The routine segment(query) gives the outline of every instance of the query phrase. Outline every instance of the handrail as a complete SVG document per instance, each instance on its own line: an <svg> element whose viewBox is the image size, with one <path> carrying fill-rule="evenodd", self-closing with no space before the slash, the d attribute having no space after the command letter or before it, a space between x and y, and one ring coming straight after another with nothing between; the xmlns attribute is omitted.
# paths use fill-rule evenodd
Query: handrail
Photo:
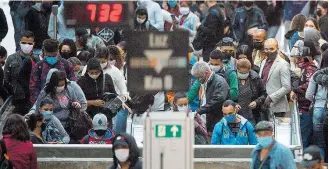
<svg viewBox="0 0 329 169"><path fill-rule="evenodd" d="M294 128L293 132L294 131L297 137L297 145L302 147L302 140L301 135L300 124L299 117L298 104L296 100L294 100L293 112L292 114L293 118L291 119L293 119L292 123Z"/></svg>
<svg viewBox="0 0 329 169"><path fill-rule="evenodd" d="M4 103L0 108L0 114L1 116L10 104L12 100L12 96L9 96Z"/></svg>

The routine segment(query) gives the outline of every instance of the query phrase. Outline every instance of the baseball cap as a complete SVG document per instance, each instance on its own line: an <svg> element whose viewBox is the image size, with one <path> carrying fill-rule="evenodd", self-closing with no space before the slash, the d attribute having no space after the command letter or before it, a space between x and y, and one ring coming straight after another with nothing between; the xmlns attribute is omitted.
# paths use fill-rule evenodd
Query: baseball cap
<svg viewBox="0 0 329 169"><path fill-rule="evenodd" d="M233 42L234 40L232 38L228 37L224 37L221 41L216 44L216 46L234 46Z"/></svg>
<svg viewBox="0 0 329 169"><path fill-rule="evenodd" d="M273 131L273 124L271 122L267 121L262 121L258 123L255 127L254 132L265 131Z"/></svg>
<svg viewBox="0 0 329 169"><path fill-rule="evenodd" d="M101 113L99 113L95 115L93 119L93 129L96 130L107 130L107 117L103 114Z"/></svg>
<svg viewBox="0 0 329 169"><path fill-rule="evenodd" d="M126 147L129 147L128 143L126 141L124 136L119 136L114 140L113 147L117 147L115 146L119 145Z"/></svg>
<svg viewBox="0 0 329 169"><path fill-rule="evenodd" d="M320 152L320 148L314 145L312 145L305 149L303 155L303 159L300 163L301 166L307 167L311 167L318 163L320 159L321 160L322 160Z"/></svg>

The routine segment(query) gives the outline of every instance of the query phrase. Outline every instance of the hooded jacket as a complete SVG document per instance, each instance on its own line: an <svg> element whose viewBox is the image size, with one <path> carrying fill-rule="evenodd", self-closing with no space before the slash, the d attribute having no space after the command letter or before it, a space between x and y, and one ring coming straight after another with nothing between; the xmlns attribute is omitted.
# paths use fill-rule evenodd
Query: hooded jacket
<svg viewBox="0 0 329 169"><path fill-rule="evenodd" d="M88 135L82 138L81 143L82 144L112 144L112 140L115 135L110 129L107 129L105 134L104 138L100 139L96 138L94 129L91 129L88 133Z"/></svg>
<svg viewBox="0 0 329 169"><path fill-rule="evenodd" d="M258 143L254 129L252 125L248 120L243 117L239 115L235 116L240 119L240 129L236 136L232 133L230 128L225 118L221 118L223 119L215 125L211 141L211 144L233 145L255 145Z"/></svg>
<svg viewBox="0 0 329 169"><path fill-rule="evenodd" d="M141 24L137 22L137 16L135 16L134 25L134 30L139 31L157 31L158 29L153 26L149 20L149 16L147 15L146 14L146 18L144 22L144 23ZM145 10L147 11L146 7L142 6L141 6L137 7L137 8L135 13L140 10Z"/></svg>
<svg viewBox="0 0 329 169"><path fill-rule="evenodd" d="M325 107L327 101L328 87L329 86L325 85L317 84L314 80L315 75L313 75L310 81L306 91L305 98L312 102L314 102L314 107ZM315 74L319 72L318 70Z"/></svg>
<svg viewBox="0 0 329 169"><path fill-rule="evenodd" d="M321 37L321 35L319 31L315 29L311 28L305 28L304 31L304 46L308 47L310 48L311 56L317 61L318 65L321 65L321 50L319 41Z"/></svg>
<svg viewBox="0 0 329 169"><path fill-rule="evenodd" d="M119 136L123 136L129 147L129 155L128 160L130 163L129 169L142 169L143 167L142 160L139 159L140 154L139 153L139 148L138 148L135 140L131 135L122 133L120 134L119 134L112 140L114 140L113 143L114 146L117 137ZM115 146L112 147L113 159L113 165L108 169L118 169L119 163L119 162L115 155Z"/></svg>

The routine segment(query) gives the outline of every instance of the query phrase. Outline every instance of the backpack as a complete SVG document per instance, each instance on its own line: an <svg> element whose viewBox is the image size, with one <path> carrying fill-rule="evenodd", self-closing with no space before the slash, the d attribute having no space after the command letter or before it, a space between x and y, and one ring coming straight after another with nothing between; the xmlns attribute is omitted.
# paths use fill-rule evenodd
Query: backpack
<svg viewBox="0 0 329 169"><path fill-rule="evenodd" d="M9 155L8 157L7 152L5 144L3 140L0 140L1 150L2 150L0 162L0 169L13 169L12 163L9 160Z"/></svg>
<svg viewBox="0 0 329 169"><path fill-rule="evenodd" d="M93 128L92 121L92 120L89 115L85 112L80 112L80 110L78 109L72 109L69 114L68 119L67 127L66 129L71 139L79 141L85 136L87 135L89 130L92 128Z"/></svg>

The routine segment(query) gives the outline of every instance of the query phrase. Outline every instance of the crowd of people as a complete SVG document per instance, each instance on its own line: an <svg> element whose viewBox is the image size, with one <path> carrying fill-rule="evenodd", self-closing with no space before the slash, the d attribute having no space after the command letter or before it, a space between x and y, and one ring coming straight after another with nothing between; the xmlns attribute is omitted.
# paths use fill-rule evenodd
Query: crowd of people
<svg viewBox="0 0 329 169"><path fill-rule="evenodd" d="M113 168L132 166L141 169L141 163L134 138L126 134L128 116L132 114L140 116L151 106L151 111L193 112L195 117L195 144L250 145L257 145L252 154L252 168L296 168L291 151L273 138L273 117L283 118L291 115L291 103L295 101L298 105L298 109L304 154L303 166L316 168L323 166L323 160L327 159L327 150L328 54L327 46L328 34L328 1L245 1L219 2L211 0L199 1L184 1L172 0L160 2L149 0L139 0L133 3L135 10L133 31L189 31L189 58L190 87L188 91L164 91L144 93L131 93L127 87L127 65L126 30L116 30L115 37L109 42L104 42L97 34L98 28L67 28L64 21L64 1L57 2L47 1L40 2L22 1L9 1L10 9L14 27L16 52L8 54L4 47L0 45L0 87L0 97L4 100L11 96L14 109L4 125L3 138L7 148L7 153L16 168L36 168L36 153L31 144L113 144L114 164ZM6 18L0 7L0 43L7 33L8 29ZM121 101L118 109L109 108L109 92ZM54 22L50 7L55 4L59 5L57 17L57 33L53 29ZM285 41L279 42L275 38L281 24L286 28ZM23 147L29 160L20 157L15 158L17 150ZM278 49L282 42L287 50Z"/></svg>

